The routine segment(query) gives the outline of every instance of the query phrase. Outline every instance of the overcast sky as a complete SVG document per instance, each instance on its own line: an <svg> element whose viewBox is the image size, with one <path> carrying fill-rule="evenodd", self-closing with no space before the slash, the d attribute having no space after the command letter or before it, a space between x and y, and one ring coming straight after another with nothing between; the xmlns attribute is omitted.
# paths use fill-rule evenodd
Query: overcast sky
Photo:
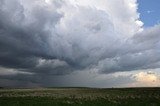
<svg viewBox="0 0 160 106"><path fill-rule="evenodd" d="M0 86L5 87L67 87L71 86L86 87L128 87L151 86L160 86L160 28L158 15L159 15L158 11L159 7L155 8L147 8L147 2L153 7L158 3L150 3L152 0L83 0L0 0ZM155 14L147 20L147 14ZM146 5L141 4L146 3Z"/></svg>

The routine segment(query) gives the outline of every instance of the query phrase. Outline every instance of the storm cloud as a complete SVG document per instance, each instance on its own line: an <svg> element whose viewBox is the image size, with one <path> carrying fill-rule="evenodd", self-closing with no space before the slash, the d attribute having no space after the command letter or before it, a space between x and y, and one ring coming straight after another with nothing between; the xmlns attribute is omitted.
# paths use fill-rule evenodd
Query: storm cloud
<svg viewBox="0 0 160 106"><path fill-rule="evenodd" d="M36 0L0 0L0 67L1 85L4 85L2 80L9 81L16 81L14 86L24 86L22 83L27 81L28 86L49 86L52 82L52 85L61 85L61 86L69 84L69 83L60 80L56 82L56 78L60 76L63 77L71 74L75 72L86 72L94 70L99 74L106 74L118 72L149 69L155 69L160 68L160 24L150 28L143 28L143 24L140 20L139 14L137 11L137 0L103 0L99 1L93 0ZM21 80L21 84L17 81Z"/></svg>

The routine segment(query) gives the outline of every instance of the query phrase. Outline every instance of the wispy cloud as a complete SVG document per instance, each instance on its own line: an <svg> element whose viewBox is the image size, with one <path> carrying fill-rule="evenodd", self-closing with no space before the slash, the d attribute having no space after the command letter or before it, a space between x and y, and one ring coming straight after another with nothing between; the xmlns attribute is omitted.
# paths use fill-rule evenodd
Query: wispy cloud
<svg viewBox="0 0 160 106"><path fill-rule="evenodd" d="M155 12L152 10L148 10L147 13L149 14Z"/></svg>

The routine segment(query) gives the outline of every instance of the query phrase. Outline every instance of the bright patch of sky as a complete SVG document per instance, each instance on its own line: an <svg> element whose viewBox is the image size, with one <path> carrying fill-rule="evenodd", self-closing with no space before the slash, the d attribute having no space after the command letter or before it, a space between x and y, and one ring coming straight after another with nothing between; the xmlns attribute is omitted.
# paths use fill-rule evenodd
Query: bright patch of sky
<svg viewBox="0 0 160 106"><path fill-rule="evenodd" d="M144 23L144 27L148 27L153 26L157 24L160 24L160 0L138 0L139 7L138 10L140 14L140 18L143 23Z"/></svg>

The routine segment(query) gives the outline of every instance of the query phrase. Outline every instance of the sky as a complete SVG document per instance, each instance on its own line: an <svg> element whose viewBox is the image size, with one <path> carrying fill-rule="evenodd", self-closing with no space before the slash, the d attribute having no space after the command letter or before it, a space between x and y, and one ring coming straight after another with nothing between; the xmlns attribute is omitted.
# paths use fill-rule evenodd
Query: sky
<svg viewBox="0 0 160 106"><path fill-rule="evenodd" d="M160 86L160 29L159 18L160 20L159 11L160 7L158 6L159 2L158 0L0 0L0 87L25 87L29 88L36 87L96 87L100 88L121 87L155 87Z"/></svg>
<svg viewBox="0 0 160 106"><path fill-rule="evenodd" d="M144 0L138 0L138 2L139 6L138 11L140 14L140 20L144 22L144 26L146 27L150 27L156 25L154 24L159 24L160 22L160 13L159 9L160 11L160 7L159 3L160 5L160 0L146 0L148 1Z"/></svg>

